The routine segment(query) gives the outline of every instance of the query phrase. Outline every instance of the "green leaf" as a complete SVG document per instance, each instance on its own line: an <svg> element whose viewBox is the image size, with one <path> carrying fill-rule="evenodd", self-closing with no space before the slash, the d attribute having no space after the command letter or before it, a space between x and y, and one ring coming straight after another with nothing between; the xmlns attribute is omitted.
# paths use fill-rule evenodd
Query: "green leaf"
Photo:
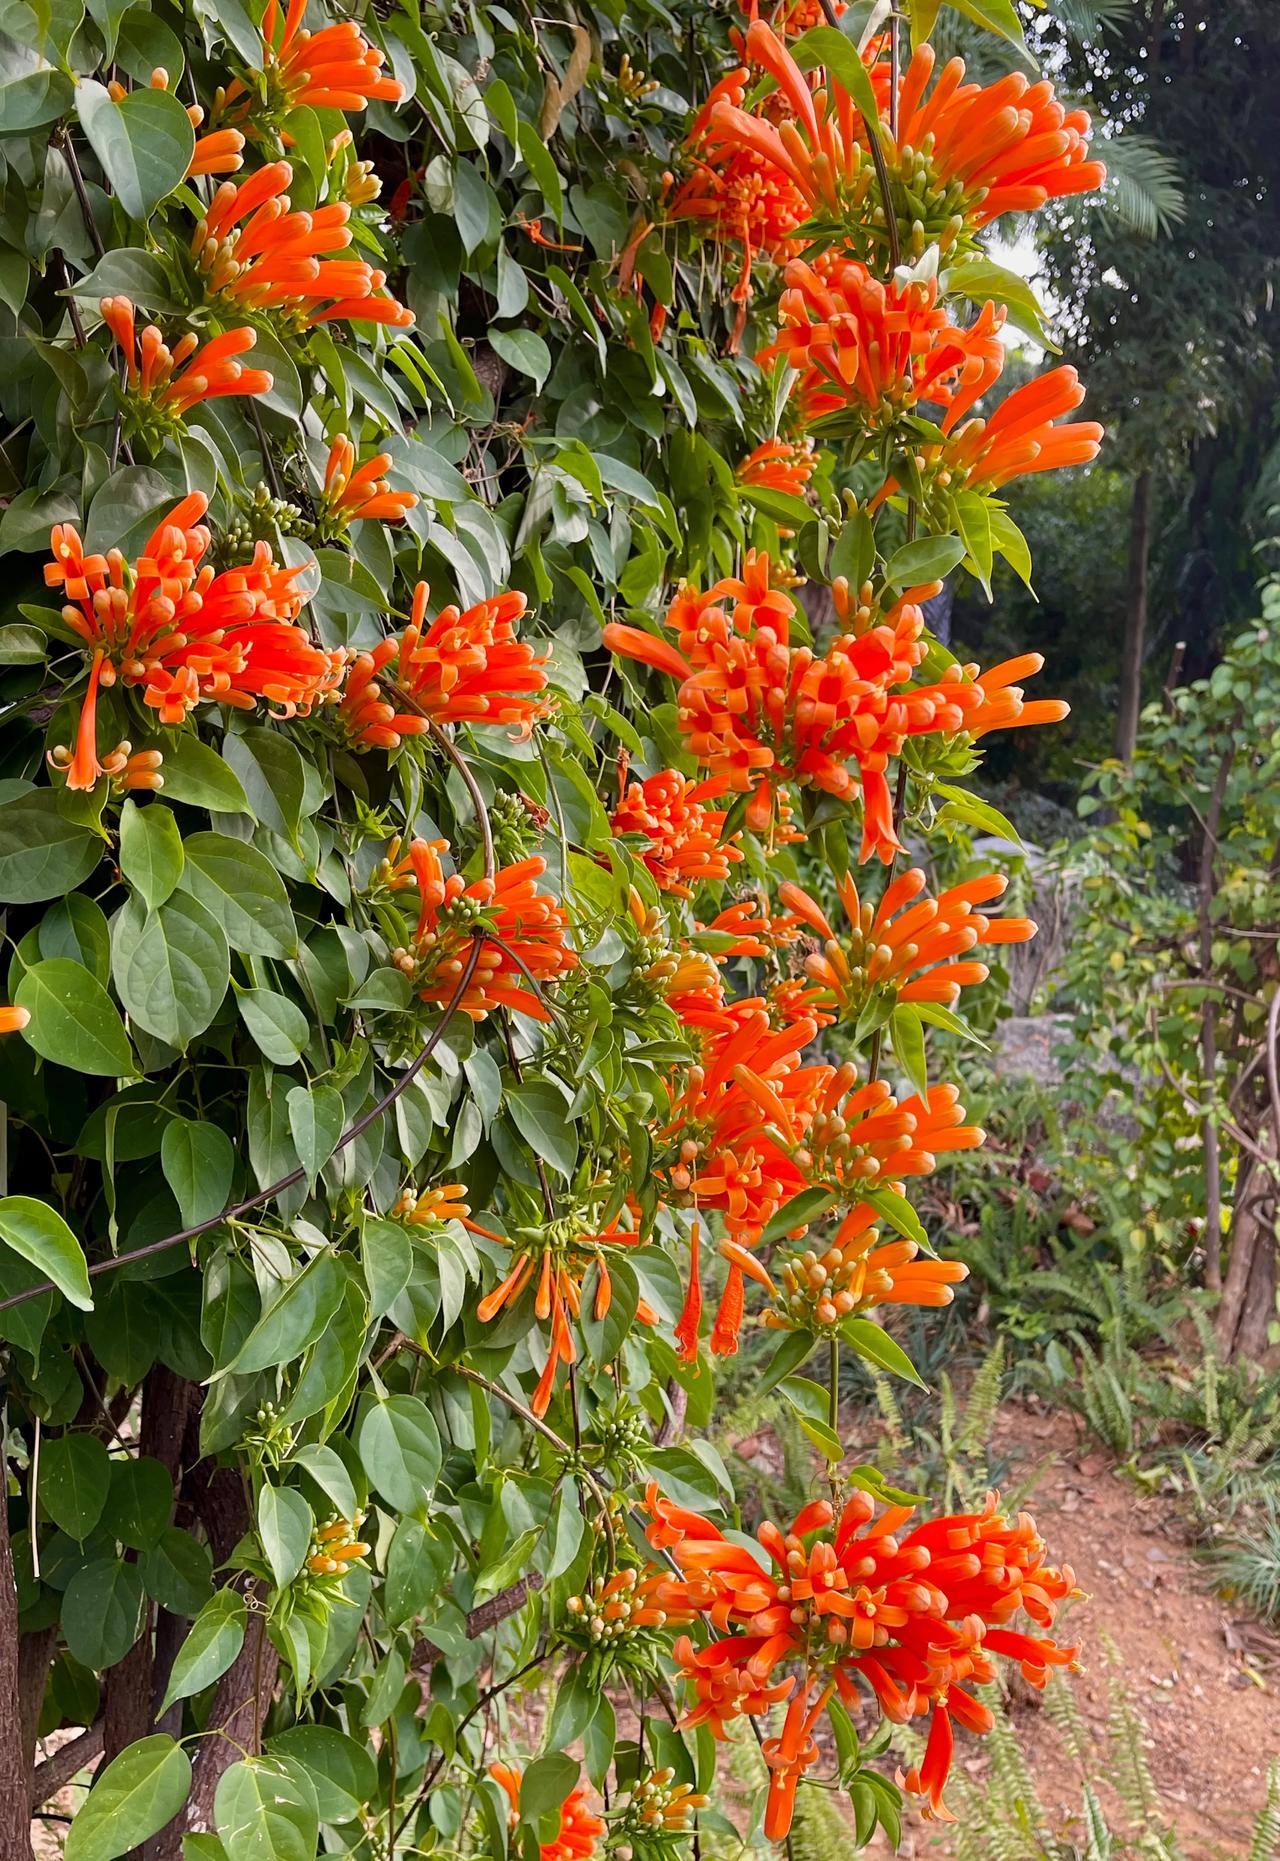
<svg viewBox="0 0 1280 1861"><path fill-rule="evenodd" d="M911 1203L898 1191L888 1186L862 1188L863 1199L873 1207L882 1220L903 1236L913 1241L924 1250L932 1253L932 1247L925 1229Z"/></svg>
<svg viewBox="0 0 1280 1861"><path fill-rule="evenodd" d="M413 1247L409 1236L399 1223L366 1215L361 1232L361 1261L369 1295L371 1317L379 1317L388 1312L407 1284L413 1270Z"/></svg>
<svg viewBox="0 0 1280 1861"><path fill-rule="evenodd" d="M957 820L967 825L978 827L983 832L1009 841L1016 846L1021 846L1022 842L1016 827L1006 816L989 803L981 800L967 791L946 783L936 782L933 793L947 798L947 804L938 812L937 821Z"/></svg>
<svg viewBox="0 0 1280 1861"><path fill-rule="evenodd" d="M869 75L854 41L834 26L818 26L806 31L791 47L793 55L801 70L809 70L818 65L824 65L830 78L835 79L851 97L874 130L879 128L879 117L875 94Z"/></svg>
<svg viewBox="0 0 1280 1861"><path fill-rule="evenodd" d="M94 1309L84 1254L79 1243L61 1216L46 1204L30 1197L14 1196L0 1199L0 1236L17 1253L43 1273L74 1306L86 1311Z"/></svg>
<svg viewBox="0 0 1280 1861"><path fill-rule="evenodd" d="M103 856L102 840L59 813L57 793L50 789L39 789L0 804L0 904L28 904L65 896L89 876Z"/></svg>
<svg viewBox="0 0 1280 1861"><path fill-rule="evenodd" d="M187 306L175 297L173 284L159 258L139 247L124 247L107 252L87 276L73 281L72 290L76 296L88 298L96 304L105 296L125 295L138 307L157 313L181 313Z"/></svg>
<svg viewBox="0 0 1280 1861"><path fill-rule="evenodd" d="M922 1388L926 1386L904 1351L886 1332L866 1318L854 1317L844 1320L839 1329L842 1337L858 1355L882 1369L913 1383Z"/></svg>
<svg viewBox="0 0 1280 1861"><path fill-rule="evenodd" d="M942 579L963 559L967 548L959 537L941 535L921 537L900 547L889 560L885 572L885 580L895 587L906 588Z"/></svg>
<svg viewBox="0 0 1280 1861"><path fill-rule="evenodd" d="M15 993L15 1004L27 1010L31 1018L22 1036L43 1058L81 1073L107 1077L127 1076L139 1071L121 1016L101 983L84 965L68 957L53 957L34 964L25 971Z"/></svg>
<svg viewBox="0 0 1280 1861"><path fill-rule="evenodd" d="M38 933L40 956L47 959L62 957L81 963L104 987L110 977L110 934L106 918L98 904L81 892L73 893L51 905L40 922Z"/></svg>
<svg viewBox="0 0 1280 1861"><path fill-rule="evenodd" d="M148 909L155 909L169 898L182 876L184 860L182 839L174 815L167 806L154 802L142 808L130 798L124 802L120 820L119 862L123 876L141 895Z"/></svg>
<svg viewBox="0 0 1280 1861"><path fill-rule="evenodd" d="M110 1487L100 1523L103 1530L131 1549L146 1550L168 1526L174 1498L173 1482L163 1463L150 1455L113 1459L110 1463Z"/></svg>
<svg viewBox="0 0 1280 1861"><path fill-rule="evenodd" d="M1058 349L1045 330L1041 306L1026 279L983 255L972 255L947 268L941 284L944 291L980 303L993 300L1006 306L1009 321L1043 347L1056 353Z"/></svg>
<svg viewBox="0 0 1280 1861"><path fill-rule="evenodd" d="M916 1091L923 1099L928 1089L924 1035L920 1015L910 1006L899 1006L894 1010L889 1023L891 1041L894 1053L906 1076Z"/></svg>
<svg viewBox="0 0 1280 1861"><path fill-rule="evenodd" d="M187 1799L191 1781L191 1763L185 1751L169 1735L157 1734L132 1743L99 1772L66 1837L63 1861L115 1861L160 1832L177 1814Z"/></svg>
<svg viewBox="0 0 1280 1861"><path fill-rule="evenodd" d="M434 1419L424 1403L414 1396L396 1395L367 1406L357 1434L357 1449L367 1475L391 1507L399 1513L415 1513L425 1507L433 1492L442 1461L441 1441Z"/></svg>
<svg viewBox="0 0 1280 1861"><path fill-rule="evenodd" d="M545 341L533 330L519 328L510 330L491 329L487 337L496 354L518 371L534 380L536 388L540 391L550 373L552 362L551 353Z"/></svg>
<svg viewBox="0 0 1280 1861"><path fill-rule="evenodd" d="M261 824L291 843L295 841L299 830L306 787L304 765L298 750L284 737L260 726L226 737L223 746L223 756L246 792L250 812Z"/></svg>
<svg viewBox="0 0 1280 1861"><path fill-rule="evenodd" d="M311 1262L286 1283L280 1295L264 1311L230 1363L217 1369L219 1376L231 1370L242 1376L296 1359L323 1332L342 1302L344 1278L331 1251L319 1252Z"/></svg>
<svg viewBox="0 0 1280 1861"><path fill-rule="evenodd" d="M123 1658L138 1637L144 1592L141 1574L137 1566L116 1558L100 1558L76 1569L64 1594L61 1609L61 1624L70 1653L86 1666L96 1669L110 1668Z"/></svg>
<svg viewBox="0 0 1280 1861"><path fill-rule="evenodd" d="M552 1752L535 1760L524 1771L520 1789L520 1812L522 1820L535 1825L541 1817L560 1808L576 1784L579 1772L579 1762L562 1752Z"/></svg>
<svg viewBox="0 0 1280 1861"><path fill-rule="evenodd" d="M290 999L274 991L263 988L239 991L237 995L238 1009L248 1031L261 1052L275 1065L288 1067L296 1063L310 1038L311 1025L304 1011Z"/></svg>
<svg viewBox="0 0 1280 1861"><path fill-rule="evenodd" d="M258 1531L277 1587L282 1589L289 1584L301 1569L310 1548L314 1526L311 1509L302 1495L292 1488L272 1486L268 1483L263 1485L258 1502Z"/></svg>
<svg viewBox="0 0 1280 1861"><path fill-rule="evenodd" d="M174 1614L195 1616L208 1600L212 1582L212 1558L207 1546L195 1540L186 1532L175 1526L167 1526L142 1552L139 1565L148 1595Z"/></svg>
<svg viewBox="0 0 1280 1861"><path fill-rule="evenodd" d="M165 90L142 88L131 90L120 103L114 103L105 87L85 78L76 86L76 104L81 124L125 212L134 220L145 221L158 205L183 181L195 149L195 133L187 113L177 97Z"/></svg>
<svg viewBox="0 0 1280 1861"><path fill-rule="evenodd" d="M290 1461L291 1467L301 1469L316 1483L343 1518L351 1519L359 1507L350 1474L343 1460L333 1449L317 1444L307 1444L297 1450Z"/></svg>
<svg viewBox="0 0 1280 1861"><path fill-rule="evenodd" d="M0 665L43 664L48 650L46 637L37 627L18 624L0 626Z"/></svg>
<svg viewBox="0 0 1280 1861"><path fill-rule="evenodd" d="M809 1358L816 1347L816 1341L808 1332L788 1332L781 1340L771 1360L757 1382L753 1383L753 1395L762 1396L786 1378Z"/></svg>
<svg viewBox="0 0 1280 1861"><path fill-rule="evenodd" d="M794 1230L802 1228L817 1220L834 1206L837 1199L837 1192L820 1187L812 1187L801 1192L784 1206L769 1220L761 1234L761 1243L765 1245L782 1239Z"/></svg>
<svg viewBox="0 0 1280 1861"><path fill-rule="evenodd" d="M183 888L196 898L220 924L232 949L244 953L280 958L297 956L298 934L284 883L270 861L256 847L214 832L192 835L185 844L186 867L182 879Z"/></svg>
<svg viewBox="0 0 1280 1861"><path fill-rule="evenodd" d="M320 1171L333 1153L344 1127L345 1115L341 1094L333 1087L298 1085L289 1091L287 1099L290 1128L299 1161L305 1170L308 1186L312 1187Z"/></svg>
<svg viewBox="0 0 1280 1861"><path fill-rule="evenodd" d="M976 24L1004 39L1019 49L1024 48L1024 37L1021 23L1012 0L947 0L955 9Z"/></svg>
<svg viewBox="0 0 1280 1861"><path fill-rule="evenodd" d="M149 740L141 747L162 752L165 799L172 799L216 813L249 814L249 800L237 776L218 752L198 739L192 731L173 730Z"/></svg>
<svg viewBox="0 0 1280 1861"><path fill-rule="evenodd" d="M319 1832L318 1796L303 1767L288 1758L276 1756L245 1760L232 1765L219 1780L214 1800L214 1822L229 1861L314 1861Z"/></svg>
<svg viewBox="0 0 1280 1861"><path fill-rule="evenodd" d="M177 494L173 477L148 464L123 467L106 477L93 497L89 507L84 539L85 550L100 553L117 546L127 558L146 541L158 521L175 503Z"/></svg>
<svg viewBox="0 0 1280 1861"><path fill-rule="evenodd" d="M237 1591L227 1586L217 1591L201 1609L177 1655L160 1711L164 1711L174 1702L200 1692L227 1671L239 1655L244 1642L247 1613L244 1597Z"/></svg>
<svg viewBox="0 0 1280 1861"><path fill-rule="evenodd" d="M282 1755L305 1769L315 1790L320 1817L325 1824L340 1825L357 1820L364 1806L377 1796L378 1780L375 1759L367 1747L328 1725L297 1725L269 1739L267 1753Z"/></svg>
<svg viewBox="0 0 1280 1861"><path fill-rule="evenodd" d="M184 1226L193 1226L222 1213L228 1203L236 1158L231 1140L219 1126L175 1117L166 1125L161 1144L161 1162L164 1175L175 1196Z"/></svg>
<svg viewBox="0 0 1280 1861"><path fill-rule="evenodd" d="M578 1154L577 1133L569 1118L564 1099L556 1089L544 1081L536 1080L509 1085L506 1096L508 1113L535 1156L539 1156L561 1175L569 1176L576 1165Z"/></svg>
<svg viewBox="0 0 1280 1861"><path fill-rule="evenodd" d="M563 229L564 213L563 182L548 149L539 136L536 126L531 121L521 120L518 125L519 151L559 226Z"/></svg>
<svg viewBox="0 0 1280 1861"><path fill-rule="evenodd" d="M40 1459L38 1493L40 1506L57 1526L81 1543L99 1523L111 1483L111 1462L104 1444L94 1435L77 1431L49 1440Z"/></svg>
<svg viewBox="0 0 1280 1861"><path fill-rule="evenodd" d="M545 1742L553 1751L562 1751L582 1737L594 1717L602 1694L598 1681L584 1671L584 1664L578 1663L566 1670L558 1686L547 1722Z"/></svg>
<svg viewBox="0 0 1280 1861"><path fill-rule="evenodd" d="M187 892L179 891L157 910L144 913L138 900L130 898L113 924L113 976L122 1004L138 1025L155 1037L180 1050L210 1025L225 995L230 976L230 954L224 932L206 908Z"/></svg>

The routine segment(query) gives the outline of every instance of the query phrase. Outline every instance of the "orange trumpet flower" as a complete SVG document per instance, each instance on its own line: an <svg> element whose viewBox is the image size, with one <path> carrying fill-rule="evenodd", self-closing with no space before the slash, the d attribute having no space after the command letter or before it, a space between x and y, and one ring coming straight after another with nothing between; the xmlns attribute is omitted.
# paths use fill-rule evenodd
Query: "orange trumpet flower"
<svg viewBox="0 0 1280 1861"><path fill-rule="evenodd" d="M688 898L695 884L727 880L731 865L744 857L735 843L738 836L722 841L726 813L706 807L703 803L722 794L726 785L721 779L694 784L675 769L667 769L628 786L610 821L615 835L642 835L647 843L640 857L661 890Z"/></svg>
<svg viewBox="0 0 1280 1861"><path fill-rule="evenodd" d="M356 521L378 520L393 522L401 520L419 501L412 491L392 491L383 474L392 463L390 453L378 453L357 468L355 447L345 434L339 434L332 442L326 467L320 503L320 521L329 531L342 531Z"/></svg>
<svg viewBox="0 0 1280 1861"><path fill-rule="evenodd" d="M268 371L244 366L239 359L255 346L255 331L250 327L233 328L202 343L197 335L188 331L169 349L156 325L146 325L137 336L134 304L123 295L100 299L100 314L124 360L126 385L130 395L154 410L180 420L199 402L231 395L254 395L269 392L274 380Z"/></svg>

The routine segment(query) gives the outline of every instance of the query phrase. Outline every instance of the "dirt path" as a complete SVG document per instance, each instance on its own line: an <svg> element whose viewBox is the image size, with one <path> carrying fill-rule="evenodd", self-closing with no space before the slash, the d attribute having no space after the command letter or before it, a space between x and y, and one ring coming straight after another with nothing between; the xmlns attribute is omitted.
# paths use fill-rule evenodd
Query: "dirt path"
<svg viewBox="0 0 1280 1861"><path fill-rule="evenodd" d="M1242 1621L1210 1589L1190 1550L1180 1509L1173 1499L1144 1496L1076 1431L1070 1418L1009 1405L997 1419L995 1449L1024 1463L1049 1462L1028 1503L1056 1559L1071 1564L1086 1598L1073 1606L1064 1626L1083 1651L1076 1692L1084 1716L1104 1749L1109 1696L1102 1633L1114 1642L1133 1702L1146 1725L1149 1768L1188 1861L1213 1861L1247 1854L1252 1826L1264 1800L1266 1766L1280 1755L1280 1638L1251 1621ZM1052 1821L1079 1840L1082 1778L1057 1729L1020 1689L1013 1715L1036 1788ZM945 1853L936 1831L916 1822L901 1851L907 1856ZM970 1748L958 1755L981 1775L981 1761Z"/></svg>

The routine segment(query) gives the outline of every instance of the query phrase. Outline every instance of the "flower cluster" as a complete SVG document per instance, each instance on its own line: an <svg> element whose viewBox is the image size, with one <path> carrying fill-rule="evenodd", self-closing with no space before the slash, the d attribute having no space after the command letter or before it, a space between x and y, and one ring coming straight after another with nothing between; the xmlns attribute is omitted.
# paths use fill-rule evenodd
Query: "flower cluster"
<svg viewBox="0 0 1280 1861"><path fill-rule="evenodd" d="M896 1724L927 1715L931 1725L924 1761L902 1781L937 1816L947 1815L943 1796L952 1757L952 1721L978 1733L991 1728L990 1710L969 1690L994 1678L993 1655L1015 1661L1028 1681L1042 1687L1054 1665L1071 1665L1076 1651L1011 1625L1021 1611L1040 1629L1051 1628L1058 1603L1075 1593L1072 1572L1051 1568L1031 1518L1005 1519L992 1494L981 1512L939 1517L911 1528L912 1507L893 1507L878 1515L869 1496L856 1492L838 1515L826 1499L805 1506L786 1533L767 1522L756 1532L761 1554L725 1537L709 1519L671 1503L651 1483L647 1495L649 1542L681 1571L661 1593L704 1618L709 1638L700 1648L684 1637L675 1648L690 1695L684 1725L706 1724L721 1739L735 1720L786 1702L782 1729L762 1746L771 1775L764 1830L771 1839L783 1839L791 1826L797 1784L819 1755L814 1728L833 1697L854 1706L860 1682Z"/></svg>
<svg viewBox="0 0 1280 1861"><path fill-rule="evenodd" d="M537 695L547 686L546 658L516 636L516 625L525 612L526 598L519 592L506 592L462 610L449 605L431 622L426 621L429 586L422 581L415 587L409 624L400 636L383 639L372 651L353 658L339 714L356 748L389 750L405 737L424 733L431 724L479 723L512 727L525 736L548 707Z"/></svg>
<svg viewBox="0 0 1280 1861"><path fill-rule="evenodd" d="M791 995L794 1011L811 1016L821 1026L838 1020L855 1022L871 1000L907 1003L937 1003L954 1009L962 989L984 981L989 973L985 963L967 959L974 948L1028 941L1037 931L1030 919L986 916L978 907L1003 895L1008 881L1000 874L987 874L949 888L933 900L923 896L927 876L915 867L889 880L876 907L861 902L853 876L846 876L837 889L851 928L844 939L837 936L819 905L799 886L786 881L779 889L779 900L823 940L821 950L805 957L804 968L809 985Z"/></svg>
<svg viewBox="0 0 1280 1861"><path fill-rule="evenodd" d="M351 243L350 205L344 201L326 203L309 212L292 211L287 191L294 174L288 161L267 163L242 183L223 182L193 233L191 251L210 297L242 311L274 311L308 326L337 321L407 327L414 321L412 314L385 291L385 274L361 258L339 257Z"/></svg>
<svg viewBox="0 0 1280 1861"><path fill-rule="evenodd" d="M96 717L99 690L120 681L141 690L144 702L164 724L182 723L196 704L208 700L248 710L264 699L283 717L305 712L334 694L342 674L343 654L321 650L296 622L305 599L296 584L300 570L276 565L266 544L257 544L251 564L217 573L203 562L213 539L203 521L208 499L191 492L162 520L133 565L118 550L86 555L79 534L71 524L54 525L44 582L65 596L62 618L91 654L88 686L82 702L74 750L59 746L50 753L54 766L64 770L69 788L91 789L103 775L119 776L129 759L126 744L102 758L98 751Z"/></svg>
<svg viewBox="0 0 1280 1861"><path fill-rule="evenodd" d="M468 883L459 873L446 874L442 858L450 852L447 841L414 838L403 852L394 841L377 877L392 892L410 888L417 893L418 912L407 943L394 948L391 961L409 977L421 1001L443 1005L454 996L473 944L479 943L479 956L456 1008L476 1022L501 1007L544 1021L550 1018L540 987L575 967L578 959L565 940L567 922L563 907L536 886L547 867L541 858L529 858Z"/></svg>
<svg viewBox="0 0 1280 1861"><path fill-rule="evenodd" d="M383 475L392 462L390 453L378 453L357 468L355 447L345 434L340 434L332 442L326 466L319 506L319 520L322 533L326 535L342 534L353 522L375 520L394 522L403 518L419 501L412 491L393 491Z"/></svg>
<svg viewBox="0 0 1280 1861"><path fill-rule="evenodd" d="M862 858L893 859L899 848L886 769L908 741L927 735L973 739L1004 723L1042 721L1065 715L1065 705L1034 715L1007 681L1018 661L983 674L975 667L950 666L937 681L911 682L924 653L922 610L905 596L878 624L838 636L822 655L789 642L795 603L788 593L771 585L769 557L749 554L741 578L725 578L704 594L690 587L681 590L666 617L677 646L626 623L610 623L603 632L607 647L678 680L679 726L690 753L730 790L750 794L745 823L756 832L769 828L779 785L811 786L846 801L861 793L863 816Z"/></svg>
<svg viewBox="0 0 1280 1861"><path fill-rule="evenodd" d="M677 770L669 769L628 785L610 821L615 835L640 835L646 843L640 856L660 890L688 897L694 884L728 879L731 865L744 857L732 838L724 840L725 812L705 807L706 801L722 795L727 785L722 779L693 784Z"/></svg>
<svg viewBox="0 0 1280 1861"><path fill-rule="evenodd" d="M179 421L200 402L226 396L266 394L274 382L269 371L245 366L240 359L255 345L255 331L247 326L229 330L202 343L194 332L185 333L170 349L158 327L147 324L138 336L134 304L123 295L101 299L100 314L123 357L126 387L131 400L152 412Z"/></svg>

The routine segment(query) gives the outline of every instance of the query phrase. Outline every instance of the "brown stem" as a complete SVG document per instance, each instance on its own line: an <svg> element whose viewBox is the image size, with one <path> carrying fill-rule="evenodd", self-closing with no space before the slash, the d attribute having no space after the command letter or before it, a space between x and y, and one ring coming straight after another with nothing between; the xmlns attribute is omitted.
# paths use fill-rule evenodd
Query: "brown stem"
<svg viewBox="0 0 1280 1861"><path fill-rule="evenodd" d="M540 1592L544 1586L544 1578L536 1571L532 1571L516 1582L468 1612L466 1618L466 1632L468 1639L475 1640L518 1612L524 1606L530 1594Z"/></svg>
<svg viewBox="0 0 1280 1861"><path fill-rule="evenodd" d="M1139 472L1134 481L1130 514L1126 610L1114 752L1121 761L1130 762L1136 750L1148 608L1148 570L1151 538L1152 472L1149 468Z"/></svg>
<svg viewBox="0 0 1280 1861"><path fill-rule="evenodd" d="M30 1808L33 1812L52 1797L101 1754L104 1734L103 1722L99 1720L60 1747L35 1767L31 1775Z"/></svg>
<svg viewBox="0 0 1280 1861"><path fill-rule="evenodd" d="M17 1596L9 1533L7 1491L0 1491L0 1773L5 1785L0 1791L0 1854L8 1861L33 1861L30 1830L28 1772L18 1680L18 1652L19 1642ZM7 1490L7 1463L3 1463Z"/></svg>
<svg viewBox="0 0 1280 1861"><path fill-rule="evenodd" d="M1217 1046L1217 1007L1212 995L1207 993L1201 1007L1201 1069L1204 1083L1206 1110L1202 1125L1206 1183L1205 1278L1209 1291L1222 1290L1222 1187L1220 1145L1216 1104ZM1212 971L1214 870L1218 831L1231 770L1237 751L1236 731L1241 714L1239 707L1232 722L1229 742L1221 757L1205 818L1199 868L1197 904L1201 976L1209 977Z"/></svg>

